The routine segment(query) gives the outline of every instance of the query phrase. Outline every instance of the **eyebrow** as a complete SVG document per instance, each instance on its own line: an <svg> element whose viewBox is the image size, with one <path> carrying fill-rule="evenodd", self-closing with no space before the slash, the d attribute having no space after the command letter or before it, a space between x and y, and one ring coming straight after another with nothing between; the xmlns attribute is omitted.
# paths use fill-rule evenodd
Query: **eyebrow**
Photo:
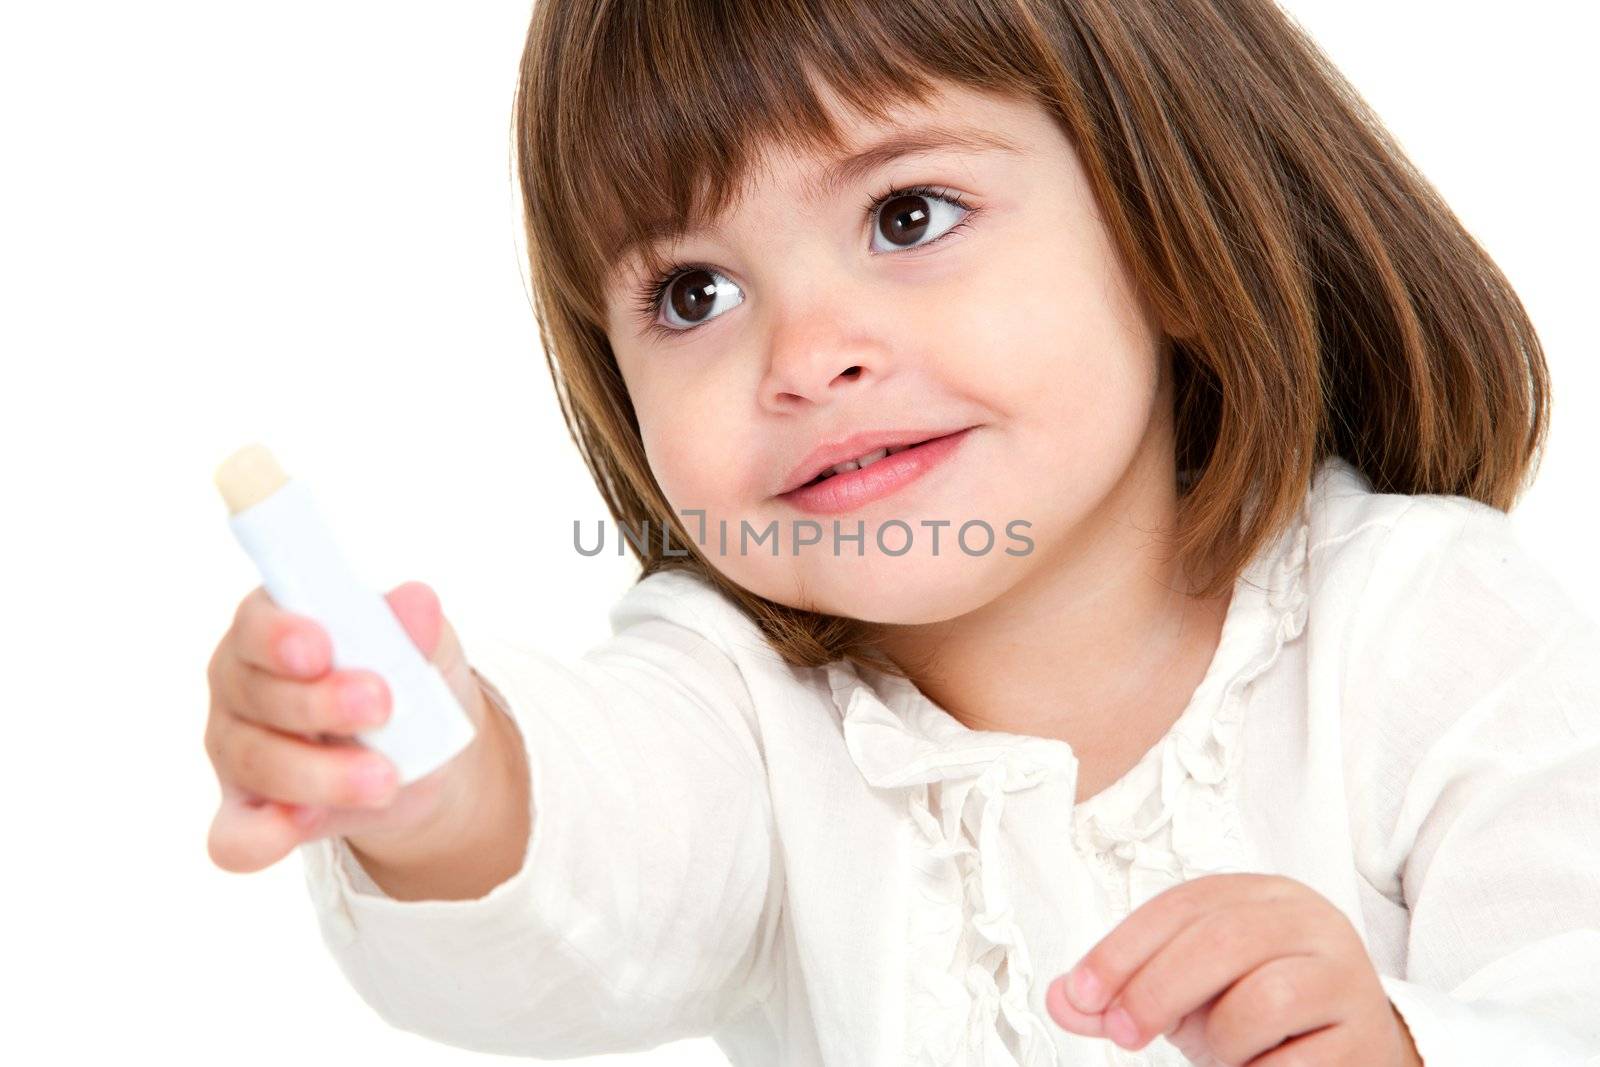
<svg viewBox="0 0 1600 1067"><path fill-rule="evenodd" d="M842 189L881 167L904 156L933 151L959 149L974 153L989 151L1021 153L1024 148L1013 141L992 131L971 127L928 126L896 132L822 168L816 190L806 198L811 203L836 194Z"/></svg>
<svg viewBox="0 0 1600 1067"><path fill-rule="evenodd" d="M802 199L806 207L812 208L885 165L906 156L942 150L961 150L971 153L996 152L1023 153L1023 146L993 131L969 126L931 125L896 131L825 165L813 175L814 181ZM679 240L689 232L689 227L680 219L653 222L647 226L647 240L653 243ZM631 243L618 250L618 260L626 258L635 250Z"/></svg>

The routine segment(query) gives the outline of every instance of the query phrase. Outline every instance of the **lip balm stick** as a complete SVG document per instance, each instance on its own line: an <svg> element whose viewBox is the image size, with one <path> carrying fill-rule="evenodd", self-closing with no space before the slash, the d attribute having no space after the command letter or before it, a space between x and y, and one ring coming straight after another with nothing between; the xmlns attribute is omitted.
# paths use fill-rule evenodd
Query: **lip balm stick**
<svg viewBox="0 0 1600 1067"><path fill-rule="evenodd" d="M218 467L214 480L229 508L231 529L260 572L266 591L282 609L315 619L330 635L334 668L371 670L384 677L392 696L391 717L380 726L357 734L361 742L381 753L397 767L400 785L406 785L442 766L467 746L475 736L473 724L437 668L423 657L384 598L357 578L339 550L305 483L287 477L270 452L259 444L249 444L234 453Z"/></svg>

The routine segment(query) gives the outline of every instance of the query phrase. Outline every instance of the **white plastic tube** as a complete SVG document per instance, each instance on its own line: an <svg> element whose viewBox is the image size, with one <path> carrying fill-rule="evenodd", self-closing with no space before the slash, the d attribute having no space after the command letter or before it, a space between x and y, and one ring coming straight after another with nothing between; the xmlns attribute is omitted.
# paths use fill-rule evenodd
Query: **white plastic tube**
<svg viewBox="0 0 1600 1067"><path fill-rule="evenodd" d="M397 767L400 785L409 784L447 763L475 738L474 726L436 666L423 657L382 595L366 586L350 569L305 484L286 477L265 447L248 444L217 468L216 483L233 512L228 520L237 539L256 564L267 592L282 609L314 619L330 635L334 668L372 670L384 678L392 697L391 715L382 725L355 735L364 744L381 753Z"/></svg>

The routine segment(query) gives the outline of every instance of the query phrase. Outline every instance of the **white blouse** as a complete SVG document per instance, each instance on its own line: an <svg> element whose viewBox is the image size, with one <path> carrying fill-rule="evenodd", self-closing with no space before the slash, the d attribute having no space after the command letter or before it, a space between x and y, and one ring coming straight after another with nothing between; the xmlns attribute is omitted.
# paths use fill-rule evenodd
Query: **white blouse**
<svg viewBox="0 0 1600 1067"><path fill-rule="evenodd" d="M476 901L399 901L382 893L338 837L299 846L322 936L353 987L391 1025L458 1047L545 1059L627 1051L708 1033L738 1066L1188 1064L1163 1037L1135 1052L1060 1029L1044 1010L1044 990L1135 908L1178 882L1226 870L1281 873L1315 888L1351 919L1428 1067L1600 1064L1600 631L1516 540L1505 513L1463 497L1378 494L1349 463L1334 457L1320 467L1296 521L1239 576L1214 658L1179 720L1123 779L1076 804L1077 758L1064 740L966 728L907 681L838 663L812 670L786 666L739 608L704 580L675 570L643 578L610 610L611 637L572 661L459 628L469 659L522 732L530 759L534 824L522 869Z"/></svg>

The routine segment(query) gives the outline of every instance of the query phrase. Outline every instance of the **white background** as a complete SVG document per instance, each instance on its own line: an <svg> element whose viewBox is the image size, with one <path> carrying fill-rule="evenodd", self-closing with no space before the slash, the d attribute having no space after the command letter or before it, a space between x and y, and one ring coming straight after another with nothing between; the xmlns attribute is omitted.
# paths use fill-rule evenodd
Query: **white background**
<svg viewBox="0 0 1600 1067"><path fill-rule="evenodd" d="M627 557L577 558L570 546L572 517L597 520L605 511L560 420L526 295L510 164L509 107L529 2L116 3L39 0L0 8L0 454L4 461L0 643L5 652L6 1016L0 1059L27 1064L156 1058L186 1062L464 1064L482 1058L389 1028L349 988L319 939L297 857L247 876L211 865L205 843L219 793L202 745L208 657L257 575L230 535L211 473L231 449L258 438L315 488L369 581L384 591L409 578L430 582L450 617L572 656L605 636L605 612L633 577ZM1542 474L1513 516L1520 537L1598 615L1600 574L1591 556L1593 464L1600 450L1595 304L1594 27L1581 4L1300 0L1286 5L1327 49L1518 288L1545 343L1554 379L1554 433ZM725 1062L709 1039L590 1063L705 1064Z"/></svg>

